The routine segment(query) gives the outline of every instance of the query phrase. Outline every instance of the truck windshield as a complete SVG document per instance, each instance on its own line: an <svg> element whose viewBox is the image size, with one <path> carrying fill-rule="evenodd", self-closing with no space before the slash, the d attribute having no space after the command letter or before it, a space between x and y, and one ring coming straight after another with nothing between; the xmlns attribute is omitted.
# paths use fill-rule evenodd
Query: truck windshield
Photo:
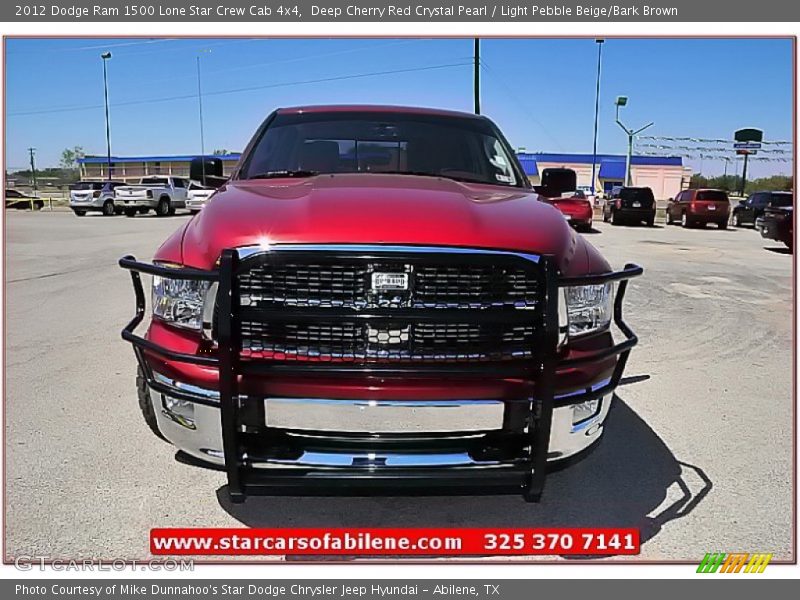
<svg viewBox="0 0 800 600"><path fill-rule="evenodd" d="M333 173L388 173L439 176L463 181L506 186L523 186L514 158L499 134L488 121L466 117L406 113L374 112L344 112L332 113L278 114L262 134L243 163L241 178L248 179L277 176L304 176Z"/></svg>

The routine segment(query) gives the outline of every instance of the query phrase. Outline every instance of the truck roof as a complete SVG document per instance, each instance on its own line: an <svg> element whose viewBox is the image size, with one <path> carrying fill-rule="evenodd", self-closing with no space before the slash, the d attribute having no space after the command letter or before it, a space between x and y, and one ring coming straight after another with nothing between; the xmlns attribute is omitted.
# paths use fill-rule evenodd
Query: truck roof
<svg viewBox="0 0 800 600"><path fill-rule="evenodd" d="M444 109L421 107L400 106L392 105L310 105L306 106L299 106L279 108L277 112L281 114L319 113L342 112L389 112L414 114L437 115L466 118L482 119L482 116L471 113Z"/></svg>

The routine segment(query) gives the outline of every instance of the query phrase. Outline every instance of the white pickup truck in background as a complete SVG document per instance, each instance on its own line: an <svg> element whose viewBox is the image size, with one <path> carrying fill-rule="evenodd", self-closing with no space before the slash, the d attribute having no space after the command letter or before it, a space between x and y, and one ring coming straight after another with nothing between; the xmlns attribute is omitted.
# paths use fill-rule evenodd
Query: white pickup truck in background
<svg viewBox="0 0 800 600"><path fill-rule="evenodd" d="M116 187L114 201L116 208L124 212L126 216L131 217L137 214L144 214L153 209L158 216L174 215L176 209L186 207L187 193L187 180L179 177L167 176L148 176L140 179L139 184Z"/></svg>

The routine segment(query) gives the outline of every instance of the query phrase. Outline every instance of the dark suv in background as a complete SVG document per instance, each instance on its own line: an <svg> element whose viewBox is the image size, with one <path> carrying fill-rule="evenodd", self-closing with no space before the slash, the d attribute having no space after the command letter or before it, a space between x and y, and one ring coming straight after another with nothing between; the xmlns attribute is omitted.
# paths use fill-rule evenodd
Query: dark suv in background
<svg viewBox="0 0 800 600"><path fill-rule="evenodd" d="M656 207L655 199L651 187L621 187L613 189L610 197L605 200L603 208L603 222L611 221L615 226L622 223L639 223L644 222L649 226L654 226Z"/></svg>
<svg viewBox="0 0 800 600"><path fill-rule="evenodd" d="M751 225L755 227L756 220L763 215L766 207L788 207L793 205L793 196L791 192L781 191L766 191L752 194L745 200L741 200L733 209L732 217L733 223L736 227L741 227L744 225Z"/></svg>

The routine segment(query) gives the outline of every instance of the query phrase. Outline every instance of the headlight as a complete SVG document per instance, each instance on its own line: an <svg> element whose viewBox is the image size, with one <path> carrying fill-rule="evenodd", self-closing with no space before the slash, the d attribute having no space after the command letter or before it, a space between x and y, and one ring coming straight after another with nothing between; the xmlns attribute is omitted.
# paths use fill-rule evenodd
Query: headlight
<svg viewBox="0 0 800 600"><path fill-rule="evenodd" d="M581 286L572 286L565 288L565 293L570 337L578 336L607 328L611 321L612 309L613 283L595 285Z"/></svg>
<svg viewBox="0 0 800 600"><path fill-rule="evenodd" d="M178 279L172 279L154 275L152 292L153 308L154 315L176 326L200 331L203 322L202 318L205 298L210 286L210 282Z"/></svg>

